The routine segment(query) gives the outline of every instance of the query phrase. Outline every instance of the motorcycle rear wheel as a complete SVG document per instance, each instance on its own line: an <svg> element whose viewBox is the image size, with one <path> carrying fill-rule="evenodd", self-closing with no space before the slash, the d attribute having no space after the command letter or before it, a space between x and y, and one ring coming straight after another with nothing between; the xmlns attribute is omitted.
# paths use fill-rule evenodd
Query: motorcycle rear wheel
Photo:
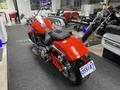
<svg viewBox="0 0 120 90"><path fill-rule="evenodd" d="M73 84L78 85L85 81L89 78L90 75L89 75L84 78L82 78L79 68L80 68L77 62L72 62L71 65L71 70L69 70L69 77L68 78Z"/></svg>

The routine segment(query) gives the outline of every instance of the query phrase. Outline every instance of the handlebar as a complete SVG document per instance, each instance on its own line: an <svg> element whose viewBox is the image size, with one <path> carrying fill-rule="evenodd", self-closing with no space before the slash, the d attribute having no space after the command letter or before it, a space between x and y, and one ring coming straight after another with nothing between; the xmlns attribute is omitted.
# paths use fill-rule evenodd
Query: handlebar
<svg viewBox="0 0 120 90"><path fill-rule="evenodd" d="M84 42L88 39L91 34L96 31L96 33L99 29L100 28L105 24L103 23L107 23L105 22L109 21L110 18L113 13L112 12L108 12L108 15L104 17L104 15L102 16L100 15L96 16L96 18L91 22L93 23L89 23L91 24L87 27L87 32L83 35L82 40ZM97 27L98 21L97 23L97 18L99 21L99 18L104 19L101 23L100 21L100 23Z"/></svg>
<svg viewBox="0 0 120 90"><path fill-rule="evenodd" d="M51 2L49 2L43 5L40 5L37 13L35 16L37 16L42 8L43 7L50 5L51 5Z"/></svg>

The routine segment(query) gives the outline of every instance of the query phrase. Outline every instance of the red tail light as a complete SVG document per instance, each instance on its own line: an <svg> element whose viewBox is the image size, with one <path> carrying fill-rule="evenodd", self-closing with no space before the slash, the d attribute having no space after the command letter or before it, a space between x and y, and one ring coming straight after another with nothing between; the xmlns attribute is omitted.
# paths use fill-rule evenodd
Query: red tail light
<svg viewBox="0 0 120 90"><path fill-rule="evenodd" d="M82 66L83 65L84 65L90 61L91 61L91 58L88 56L85 56L81 57ZM81 64L80 63L80 65L81 65Z"/></svg>

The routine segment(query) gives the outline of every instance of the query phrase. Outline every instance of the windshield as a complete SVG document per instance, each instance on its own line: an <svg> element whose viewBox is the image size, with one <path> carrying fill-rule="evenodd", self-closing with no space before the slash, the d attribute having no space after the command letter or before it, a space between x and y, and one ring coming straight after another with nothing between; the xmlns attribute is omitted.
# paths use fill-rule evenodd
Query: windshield
<svg viewBox="0 0 120 90"><path fill-rule="evenodd" d="M45 25L44 21L42 16L36 16L35 18L40 24Z"/></svg>

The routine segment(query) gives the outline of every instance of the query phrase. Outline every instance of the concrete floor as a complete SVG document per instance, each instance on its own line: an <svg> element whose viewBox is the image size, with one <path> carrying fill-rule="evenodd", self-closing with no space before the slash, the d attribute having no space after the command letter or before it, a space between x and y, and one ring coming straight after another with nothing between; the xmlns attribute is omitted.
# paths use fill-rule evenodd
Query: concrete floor
<svg viewBox="0 0 120 90"><path fill-rule="evenodd" d="M88 48L90 52L94 53L94 54L99 56L102 57L103 53L103 48L101 44L97 44L99 45L95 45L91 46Z"/></svg>
<svg viewBox="0 0 120 90"><path fill-rule="evenodd" d="M31 50L31 41L30 43L27 34L27 26L26 28L23 26L16 26L14 27L9 27L8 30L8 53L8 74L9 86L9 90L119 90L120 88L120 65L119 65L114 62L100 57L92 53L90 53L90 54L94 61L97 69L90 77L89 79L80 85L79 86L75 86L70 83L63 75L56 70L56 69L50 62L46 63L43 61L39 59L39 57L34 56Z"/></svg>

